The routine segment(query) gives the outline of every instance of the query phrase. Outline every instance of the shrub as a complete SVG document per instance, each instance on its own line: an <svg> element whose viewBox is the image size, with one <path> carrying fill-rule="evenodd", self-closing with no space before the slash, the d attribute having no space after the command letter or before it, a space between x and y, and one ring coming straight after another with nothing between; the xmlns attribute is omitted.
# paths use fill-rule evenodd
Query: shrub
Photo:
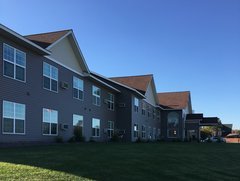
<svg viewBox="0 0 240 181"><path fill-rule="evenodd" d="M82 128L77 126L78 127L74 127L74 138L76 142L84 142L85 141L85 137L83 137L82 132Z"/></svg>
<svg viewBox="0 0 240 181"><path fill-rule="evenodd" d="M63 143L63 138L61 136L57 136L55 140L56 140L57 143Z"/></svg>
<svg viewBox="0 0 240 181"><path fill-rule="evenodd" d="M143 142L141 138L139 136L135 142L138 143L142 143Z"/></svg>
<svg viewBox="0 0 240 181"><path fill-rule="evenodd" d="M114 134L111 139L110 141L115 142L119 142L120 140L118 135L116 134Z"/></svg>

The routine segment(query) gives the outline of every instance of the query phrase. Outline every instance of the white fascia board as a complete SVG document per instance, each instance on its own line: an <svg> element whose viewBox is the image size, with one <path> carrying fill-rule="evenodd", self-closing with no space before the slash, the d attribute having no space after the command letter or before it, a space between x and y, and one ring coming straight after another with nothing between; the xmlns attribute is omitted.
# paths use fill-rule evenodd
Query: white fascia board
<svg viewBox="0 0 240 181"><path fill-rule="evenodd" d="M95 72L91 71L92 74L96 74L95 75L107 80L118 85L130 90L140 95L141 97L146 98L145 95L142 94L138 91L132 88L120 83L110 79L106 77Z"/></svg>
<svg viewBox="0 0 240 181"><path fill-rule="evenodd" d="M49 60L54 62L67 69L83 77L86 77L90 75L91 74L83 74L79 72L78 72L75 70L74 70L67 66L61 63L55 59L51 57L47 56L43 56L48 59L49 59Z"/></svg>
<svg viewBox="0 0 240 181"><path fill-rule="evenodd" d="M70 34L71 34L71 33L70 29L68 33L67 33L56 41L47 47L46 49L49 50L61 41Z"/></svg>
<svg viewBox="0 0 240 181"><path fill-rule="evenodd" d="M28 44L29 44L34 47L45 53L46 55L50 55L52 53L47 50L34 43L21 35L10 29L1 24L0 25L0 29L2 29L12 35L27 43Z"/></svg>
<svg viewBox="0 0 240 181"><path fill-rule="evenodd" d="M101 80L90 74L90 76L88 76L100 83L115 91L119 93L121 92L117 89L106 83Z"/></svg>
<svg viewBox="0 0 240 181"><path fill-rule="evenodd" d="M86 61L79 46L74 34L72 30L69 30L69 32L55 42L46 48L47 49L49 50L65 38L70 35L71 35L72 39L73 39L74 43L77 48L79 55L81 58L83 62L83 66L84 65L86 70L88 71L86 72L90 74L90 71L86 63Z"/></svg>

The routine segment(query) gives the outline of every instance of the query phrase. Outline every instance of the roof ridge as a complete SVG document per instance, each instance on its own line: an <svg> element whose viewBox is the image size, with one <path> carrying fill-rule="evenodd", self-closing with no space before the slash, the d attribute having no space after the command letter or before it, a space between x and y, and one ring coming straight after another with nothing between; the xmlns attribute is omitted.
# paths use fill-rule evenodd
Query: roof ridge
<svg viewBox="0 0 240 181"><path fill-rule="evenodd" d="M153 74L145 74L143 75L134 75L130 76L132 75L128 76L124 76L114 77L108 77L111 78L123 78L136 77L140 77L149 76L153 76Z"/></svg>
<svg viewBox="0 0 240 181"><path fill-rule="evenodd" d="M190 91L176 91L172 92L158 92L157 94L171 93L188 93L186 92L190 93Z"/></svg>
<svg viewBox="0 0 240 181"><path fill-rule="evenodd" d="M24 37L32 36L41 35L51 34L56 33L67 31L72 31L72 29L65 29L65 30L51 31L52 32L38 33L34 34L24 35Z"/></svg>

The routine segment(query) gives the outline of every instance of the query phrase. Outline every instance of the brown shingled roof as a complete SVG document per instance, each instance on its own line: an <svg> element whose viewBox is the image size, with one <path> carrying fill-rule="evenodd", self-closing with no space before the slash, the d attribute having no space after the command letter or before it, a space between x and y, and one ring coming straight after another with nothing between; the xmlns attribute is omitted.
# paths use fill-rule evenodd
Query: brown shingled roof
<svg viewBox="0 0 240 181"><path fill-rule="evenodd" d="M110 78L110 79L120 83L128 86L129 87L136 89L139 91L140 91L145 93L147 89L149 84L151 81L153 77L153 75L151 74L147 75L132 76L120 77L114 77Z"/></svg>
<svg viewBox="0 0 240 181"><path fill-rule="evenodd" d="M50 32L46 33L36 34L24 36L26 38L35 43L44 48L46 48L68 33L68 32L72 30L61 30L63 31Z"/></svg>
<svg viewBox="0 0 240 181"><path fill-rule="evenodd" d="M186 92L172 92L158 93L158 98L160 105L166 106L175 109L183 109L187 107L189 101L190 93L189 91L184 91Z"/></svg>

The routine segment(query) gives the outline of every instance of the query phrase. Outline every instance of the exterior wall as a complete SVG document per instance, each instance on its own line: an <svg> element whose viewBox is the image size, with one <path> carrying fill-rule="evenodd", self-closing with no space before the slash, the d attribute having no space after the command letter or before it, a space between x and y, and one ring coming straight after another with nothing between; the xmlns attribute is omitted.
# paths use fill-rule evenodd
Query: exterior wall
<svg viewBox="0 0 240 181"><path fill-rule="evenodd" d="M153 106L149 104L144 100L143 99L139 100L139 108L138 112L135 112L134 109L134 100L135 96L132 96L132 103L133 101L132 108L132 136L131 140L134 141L138 138L134 137L134 124L138 124L139 130L139 136L137 136L143 140L154 140L158 139L159 135L157 135L158 128L159 130L160 128L160 119L161 118L157 119L157 115L156 113L157 109ZM142 113L142 103L144 102L150 110L150 114L148 117L148 111L146 108L146 112L144 116ZM146 126L146 139L142 138L142 127L143 125ZM153 134L153 129L155 128L156 130L156 139ZM153 109L155 109L155 115L153 118Z"/></svg>
<svg viewBox="0 0 240 181"><path fill-rule="evenodd" d="M0 95L0 142L37 141L54 141L56 136L42 136L42 109L45 108L53 109L58 111L58 132L66 141L73 136L73 114L83 115L84 119L84 126L83 133L87 140L91 139L92 132L91 128L92 118L97 118L101 120L100 125L101 128L100 133L100 137L95 140L103 141L107 137L104 133L104 128L107 128L108 121L116 121L116 111L111 111L107 109L107 104L104 104L104 101L107 97L107 93L112 91L106 89L96 82L92 82L90 79L82 77L55 63L45 58L34 53L23 47L16 44L1 36L0 39L0 80L1 84ZM8 44L26 53L26 83L20 82L3 76L3 42ZM24 104L26 105L25 135L4 134L2 132L2 120L3 118L2 109L3 100ZM58 68L58 79L59 83L62 81L69 83L69 89L63 89L58 86L58 93L56 93L43 89L43 61ZM73 98L73 75L84 80L84 102ZM99 107L92 104L92 85L95 85L101 88L101 106ZM59 124L66 124L70 126L66 131L60 130Z"/></svg>
<svg viewBox="0 0 240 181"><path fill-rule="evenodd" d="M79 63L79 61L75 55L74 50L73 52L73 47L71 45L70 41L68 37L65 37L63 40L51 48L50 51L53 53L49 56L57 60L61 63L78 72L83 73L83 71Z"/></svg>
<svg viewBox="0 0 240 181"><path fill-rule="evenodd" d="M185 136L187 140L200 140L200 128L199 124L200 120L188 120L185 124Z"/></svg>
<svg viewBox="0 0 240 181"><path fill-rule="evenodd" d="M147 102L151 103L152 105L156 105L156 102L154 94L153 85L151 84L153 84L152 80L148 87L146 92L145 95Z"/></svg>

